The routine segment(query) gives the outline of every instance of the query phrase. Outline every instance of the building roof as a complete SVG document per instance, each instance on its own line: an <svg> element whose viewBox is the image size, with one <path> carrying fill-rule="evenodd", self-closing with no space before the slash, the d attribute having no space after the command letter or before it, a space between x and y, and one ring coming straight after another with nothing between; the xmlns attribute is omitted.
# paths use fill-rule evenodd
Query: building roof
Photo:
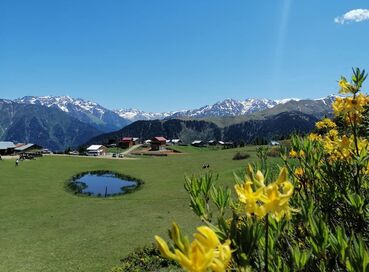
<svg viewBox="0 0 369 272"><path fill-rule="evenodd" d="M173 143L177 143L182 141L179 139L172 139L171 142Z"/></svg>
<svg viewBox="0 0 369 272"><path fill-rule="evenodd" d="M0 142L0 150L3 149L15 148L16 147L13 142L5 141L4 142Z"/></svg>
<svg viewBox="0 0 369 272"><path fill-rule="evenodd" d="M15 148L15 151L23 151L34 146L36 147L40 147L34 144L24 144L26 145L19 146Z"/></svg>
<svg viewBox="0 0 369 272"><path fill-rule="evenodd" d="M133 137L132 140L134 141L138 141L140 139L137 137Z"/></svg>
<svg viewBox="0 0 369 272"><path fill-rule="evenodd" d="M125 137L121 140L124 141L131 141L134 139L131 137Z"/></svg>
<svg viewBox="0 0 369 272"><path fill-rule="evenodd" d="M161 137L153 137L152 140L154 140L162 142L166 142L166 138L159 136Z"/></svg>
<svg viewBox="0 0 369 272"><path fill-rule="evenodd" d="M273 145L278 145L281 144L277 141L271 141L270 144Z"/></svg>
<svg viewBox="0 0 369 272"><path fill-rule="evenodd" d="M88 151L94 151L98 150L103 147L105 146L102 145L92 145L88 147L87 150Z"/></svg>
<svg viewBox="0 0 369 272"><path fill-rule="evenodd" d="M191 143L193 144L200 144L204 142L200 140L196 140Z"/></svg>

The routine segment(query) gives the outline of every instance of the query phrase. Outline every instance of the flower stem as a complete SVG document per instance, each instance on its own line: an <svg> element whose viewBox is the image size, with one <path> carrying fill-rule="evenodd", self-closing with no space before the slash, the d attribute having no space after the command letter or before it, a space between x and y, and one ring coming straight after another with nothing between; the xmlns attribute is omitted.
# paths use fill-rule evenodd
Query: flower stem
<svg viewBox="0 0 369 272"><path fill-rule="evenodd" d="M269 220L268 215L269 217L268 213L265 218L266 218L265 233L265 272L268 272L268 246L269 242L268 244L269 236Z"/></svg>

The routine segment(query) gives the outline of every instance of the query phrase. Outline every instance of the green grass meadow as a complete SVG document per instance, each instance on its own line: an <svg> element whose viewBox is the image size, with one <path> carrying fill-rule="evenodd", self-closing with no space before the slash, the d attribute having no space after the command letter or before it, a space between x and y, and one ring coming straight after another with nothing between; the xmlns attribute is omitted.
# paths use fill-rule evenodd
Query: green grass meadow
<svg viewBox="0 0 369 272"><path fill-rule="evenodd" d="M131 252L134 248L152 243L155 233L166 237L167 230L173 220L179 223L189 234L199 222L189 209L187 195L183 187L184 175L201 172L203 163L209 163L211 170L220 174L219 181L229 185L233 184L233 172L243 167L249 162L256 159L255 148L242 148L252 156L247 160L236 161L232 160L233 155L242 149L215 150L180 148L188 153L164 157L146 157L133 160L106 159L56 156L48 156L32 161L21 162L19 167L15 167L14 160L0 160L0 271L107 271L114 265L119 263L119 259ZM91 170L112 170L141 179L146 183L138 191L129 194L105 199L73 195L65 189L66 181L76 174Z"/></svg>

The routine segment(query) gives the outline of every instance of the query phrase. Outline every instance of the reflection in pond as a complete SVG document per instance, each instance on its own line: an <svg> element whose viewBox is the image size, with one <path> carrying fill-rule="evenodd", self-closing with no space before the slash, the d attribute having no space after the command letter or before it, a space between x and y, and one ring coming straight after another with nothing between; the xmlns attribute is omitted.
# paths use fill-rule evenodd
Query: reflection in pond
<svg viewBox="0 0 369 272"><path fill-rule="evenodd" d="M72 181L68 184L69 188L77 194L84 194L92 196L99 196L104 197L117 195L127 193L132 191L138 187L142 182L138 180L124 176L120 174L108 171L93 171L79 174L72 178Z"/></svg>

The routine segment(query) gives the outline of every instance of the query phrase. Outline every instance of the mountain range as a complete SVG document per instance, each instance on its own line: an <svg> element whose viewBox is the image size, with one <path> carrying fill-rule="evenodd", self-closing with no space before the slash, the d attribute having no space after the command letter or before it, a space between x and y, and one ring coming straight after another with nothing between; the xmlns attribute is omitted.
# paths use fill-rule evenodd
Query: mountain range
<svg viewBox="0 0 369 272"><path fill-rule="evenodd" d="M183 121L202 121L215 124L217 128L221 129L222 137L232 140L237 138L232 126L242 124L251 124L254 129L261 124L271 126L270 122L279 120L274 118L285 112L294 113L282 118L290 121L292 115L300 117L304 115L303 120L311 120L332 114L331 104L336 96L329 96L318 99L307 99L301 100L296 98L279 100L259 99L253 99L239 100L229 99L195 109L160 113L146 112L135 109L110 110L94 102L78 98L72 98L68 96L27 96L13 100L0 99L0 140L12 140L22 142L34 142L54 150L60 150L70 146L74 147L84 143L94 136L121 130L128 126L128 129L137 127L136 121L149 120L161 120L165 122L174 119L179 119ZM191 126L211 128L210 124L180 122L180 125L192 128L183 130L190 140L193 131L198 135L200 131L194 130ZM159 124L152 121L149 128L153 129L153 124ZM185 134L176 131L176 135ZM242 139L249 141L246 136ZM214 134L219 135L218 131ZM141 122L137 124L145 124Z"/></svg>
<svg viewBox="0 0 369 272"><path fill-rule="evenodd" d="M25 97L13 100L15 103L24 104L28 104L46 106L46 107L58 109L79 120L80 121L90 125L102 132L108 132L112 131L117 130L131 123L131 121L127 119L120 117L117 113L102 106L94 102L89 101L85 100L79 98L75 99L68 96L42 96L38 97L32 96L25 96Z"/></svg>
<svg viewBox="0 0 369 272"><path fill-rule="evenodd" d="M72 146L77 146L95 136L101 134L101 131L90 125L80 121L64 112L55 108L50 108L38 105L28 104L22 104L7 100L0 99L0 140L9 140L15 142L32 143L36 143L52 150L63 150L67 147Z"/></svg>
<svg viewBox="0 0 369 272"><path fill-rule="evenodd" d="M149 139L158 135L163 136L169 139L177 138L181 139L183 143L188 144L195 140L204 140L202 141L216 140L231 141L237 144L242 142L248 144L255 143L257 138L265 142L275 139L279 139L287 137L294 133L300 133L304 134L313 130L318 119L314 116L294 111L289 111L267 117L262 120L251 120L231 125L224 127L220 127L212 122L201 120L188 120L178 119L137 121L117 131L96 136L85 143L86 146L92 144L107 144L115 141L123 137L138 137L142 139Z"/></svg>

